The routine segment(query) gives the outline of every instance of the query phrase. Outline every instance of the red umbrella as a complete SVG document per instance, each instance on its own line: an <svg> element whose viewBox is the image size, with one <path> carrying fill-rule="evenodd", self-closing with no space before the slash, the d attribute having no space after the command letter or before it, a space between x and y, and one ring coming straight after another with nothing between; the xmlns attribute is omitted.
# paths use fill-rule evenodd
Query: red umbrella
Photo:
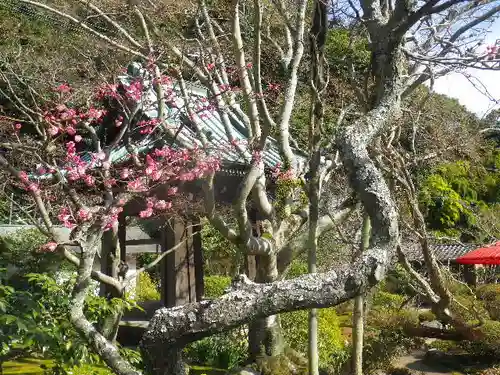
<svg viewBox="0 0 500 375"><path fill-rule="evenodd" d="M471 264L494 265L500 265L500 241L493 244L487 245L481 248L476 249L456 259L456 263L457 262L461 264Z"/></svg>

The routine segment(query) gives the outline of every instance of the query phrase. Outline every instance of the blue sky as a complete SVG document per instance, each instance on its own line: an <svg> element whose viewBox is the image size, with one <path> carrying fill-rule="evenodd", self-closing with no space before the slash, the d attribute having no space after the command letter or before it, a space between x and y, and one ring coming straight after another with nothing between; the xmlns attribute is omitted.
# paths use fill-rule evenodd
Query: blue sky
<svg viewBox="0 0 500 375"><path fill-rule="evenodd" d="M493 108L498 108L500 106L488 99L485 95L480 92L461 74L451 74L437 80L434 89L438 92L456 98L471 111L481 116ZM490 71L470 69L466 72L472 75L474 79L482 83L482 84L495 99L500 100L500 71ZM497 39L500 39L500 21L498 18L493 25L486 41L486 45L491 44Z"/></svg>

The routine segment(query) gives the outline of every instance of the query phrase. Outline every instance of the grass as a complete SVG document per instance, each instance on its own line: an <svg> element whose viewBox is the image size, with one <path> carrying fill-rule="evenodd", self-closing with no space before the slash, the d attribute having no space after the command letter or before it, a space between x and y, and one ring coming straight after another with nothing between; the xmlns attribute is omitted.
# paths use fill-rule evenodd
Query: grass
<svg viewBox="0 0 500 375"><path fill-rule="evenodd" d="M26 358L24 359L19 359L15 361L11 361L3 363L3 375L39 375L43 374L43 370L40 366L50 367L53 361L41 359Z"/></svg>
<svg viewBox="0 0 500 375"><path fill-rule="evenodd" d="M3 375L43 375L43 370L41 366L50 368L52 364L52 360L28 358L3 363ZM84 365L74 371L74 375L111 375L112 373L104 367ZM225 374L227 370L213 368L200 366L192 366L190 373L196 375L200 375L204 374L209 375L218 375Z"/></svg>
<svg viewBox="0 0 500 375"><path fill-rule="evenodd" d="M11 361L3 363L3 375L43 375L44 370L42 366L49 369L52 365L52 361L46 359L24 358L15 361ZM112 372L106 368L101 366L83 365L73 369L73 375L112 375Z"/></svg>
<svg viewBox="0 0 500 375"><path fill-rule="evenodd" d="M201 366L191 366L190 369L189 373L195 375L204 375L202 374L211 375L218 375L225 374L229 371L227 370L214 368Z"/></svg>

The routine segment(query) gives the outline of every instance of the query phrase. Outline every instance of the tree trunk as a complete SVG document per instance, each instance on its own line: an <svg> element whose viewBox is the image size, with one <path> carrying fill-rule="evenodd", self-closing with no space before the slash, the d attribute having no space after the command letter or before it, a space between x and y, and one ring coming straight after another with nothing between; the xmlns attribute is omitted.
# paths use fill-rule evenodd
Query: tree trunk
<svg viewBox="0 0 500 375"><path fill-rule="evenodd" d="M102 271L115 279L119 280L118 269L120 264L121 258L118 236L118 226L116 223L111 230L103 233L101 253L102 253L101 262L103 263L101 267ZM101 324L101 331L104 337L111 342L115 342L118 332L120 322L123 315L123 308L116 307L103 320ZM105 285L101 285L102 294L109 300L113 298L124 298L123 294L119 294L115 289Z"/></svg>
<svg viewBox="0 0 500 375"><path fill-rule="evenodd" d="M311 275L316 273L316 265L319 212L319 205L321 181L319 170L321 162L321 147L322 129L324 125L324 99L322 93L328 84L324 68L324 48L327 34L328 2L318 0L314 1L314 13L310 33L312 62L311 77L311 94L312 98L309 129L309 151L310 155L309 168L310 177L308 193L309 203L308 254L308 271ZM318 337L317 309L310 309L308 319L308 363L309 375L319 375Z"/></svg>
<svg viewBox="0 0 500 375"><path fill-rule="evenodd" d="M95 225L89 229L84 241L80 240L82 251L79 263L76 280L73 289L71 299L71 307L69 315L70 321L76 330L84 339L88 341L94 351L116 374L123 375L142 375L141 372L136 370L129 362L122 358L117 347L103 336L86 317L84 313L85 301L91 285L91 276L94 264L94 260L98 250L98 245L102 235L100 226Z"/></svg>
<svg viewBox="0 0 500 375"><path fill-rule="evenodd" d="M142 358L145 364L145 374L150 375L188 375L189 371L189 368L182 358L182 349L167 345L163 345L160 350L153 353L142 353L143 357Z"/></svg>
<svg viewBox="0 0 500 375"><path fill-rule="evenodd" d="M363 294L361 294L354 298L353 319L352 342L352 375L363 375L363 355L364 321L364 307L365 299ZM360 250L356 256L358 256L369 247L370 233L370 220L369 216L365 214L363 221L362 229Z"/></svg>
<svg viewBox="0 0 500 375"><path fill-rule="evenodd" d="M274 315L268 317L256 320L249 324L249 356L251 361L255 361L258 357L267 356L276 356L282 354L284 350L284 342L279 315ZM256 256L257 269L256 278L256 282L261 283L268 283L277 280L278 275L277 266L277 259L276 255L265 256Z"/></svg>
<svg viewBox="0 0 500 375"><path fill-rule="evenodd" d="M314 168L313 166L313 177L310 183L309 199L310 201L309 205L310 217L309 221L308 262L308 272L314 275L317 271L316 262L318 238L319 203L319 177L317 171L318 162ZM309 375L319 375L318 334L317 309L310 309L308 317L308 363ZM319 161L319 152L315 154L315 159Z"/></svg>

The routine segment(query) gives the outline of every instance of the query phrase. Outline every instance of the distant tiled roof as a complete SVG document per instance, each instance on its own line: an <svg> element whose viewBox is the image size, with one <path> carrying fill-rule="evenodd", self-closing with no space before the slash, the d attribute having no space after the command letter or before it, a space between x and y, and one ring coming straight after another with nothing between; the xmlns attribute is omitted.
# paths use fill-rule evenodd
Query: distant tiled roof
<svg viewBox="0 0 500 375"><path fill-rule="evenodd" d="M186 93L194 103L186 103L182 98L180 85L173 80L172 83L164 86L165 91L171 90L176 94L173 98L175 105L165 102L168 115L166 121L175 128L179 129L176 137L174 146L181 147L192 147L200 144L196 134L189 126L181 126L189 116L187 107L196 108L195 101L204 101L208 103L208 92L206 88L191 82L186 82ZM218 148L218 152L222 160L222 165L247 165L251 156L249 152L245 150L245 158L232 147L228 147L230 143L223 123L217 111L206 109L200 110L193 110L193 115L201 131L212 145ZM266 168L272 168L279 163L284 164L279 152L278 142L273 137L267 137L262 156ZM148 118L158 118L157 94L151 86L141 100L142 111ZM128 74L118 77L119 82L128 85L134 77L144 77L146 82L151 79L139 63L131 63L128 69ZM248 140L248 132L245 125L236 117L230 115L231 130L234 140L238 142L244 142ZM306 152L292 147L296 165L291 166L296 170L301 170L307 165ZM114 150L111 156L112 161L119 161L129 156L125 147ZM156 139L145 137L139 145L139 152L146 150L154 145Z"/></svg>
<svg viewBox="0 0 500 375"><path fill-rule="evenodd" d="M206 109L192 111L201 132L204 133L211 145L216 148L221 160L221 173L239 176L245 173L245 168L249 163L251 155L247 149L242 156L234 147L229 147L230 143L223 123L217 111L211 111ZM170 147L179 148L190 148L201 145L197 135L190 126L184 126L189 115L187 107L195 107L194 101L208 101L208 89L191 82L186 82L186 93L194 103L185 103L182 97L179 84L173 81L170 85L165 85L164 89L175 92L174 98L175 104L165 102L168 115L166 120L167 124L178 130L174 141L165 136L164 140L173 141ZM278 164L284 165L280 154L277 140L268 136L263 150L262 157L265 167L268 171ZM158 118L157 94L151 86L141 99L141 110L144 115L150 118ZM121 84L128 85L136 77L144 76L145 82L150 78L139 63L133 63L129 66L127 75L122 75L117 77ZM236 117L230 115L230 122L232 126L231 132L234 140L242 144L248 140L248 131L243 123ZM307 166L307 154L302 150L292 147L294 158L292 168L296 171L303 171ZM157 146L157 138L147 135L137 143L135 151L139 153L147 152ZM124 162L132 156L124 145L111 150L110 161L114 163ZM91 153L84 153L80 156L83 161L90 162L92 158ZM41 176L29 175L40 179L49 179L54 177L50 172ZM68 172L63 169L60 174L64 175ZM321 162L326 161L322 157Z"/></svg>
<svg viewBox="0 0 500 375"><path fill-rule="evenodd" d="M459 257L478 247L478 245L472 244L458 244L431 244L430 247L435 255L437 260L442 262L449 261L453 261ZM412 243L406 246L403 246L403 251L407 256L410 261L423 261L423 255L419 244Z"/></svg>

